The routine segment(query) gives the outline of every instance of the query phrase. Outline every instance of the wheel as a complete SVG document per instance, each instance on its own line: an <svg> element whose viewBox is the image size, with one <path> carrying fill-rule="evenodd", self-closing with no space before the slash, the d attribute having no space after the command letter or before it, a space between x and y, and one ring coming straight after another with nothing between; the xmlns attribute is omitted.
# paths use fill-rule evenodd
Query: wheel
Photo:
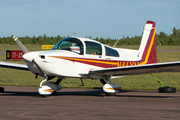
<svg viewBox="0 0 180 120"><path fill-rule="evenodd" d="M4 88L2 87L0 87L0 93L4 93Z"/></svg>
<svg viewBox="0 0 180 120"><path fill-rule="evenodd" d="M50 95L57 95L57 92L55 91Z"/></svg>
<svg viewBox="0 0 180 120"><path fill-rule="evenodd" d="M175 93L176 92L176 88L172 87L161 87L159 88L158 88L160 93Z"/></svg>
<svg viewBox="0 0 180 120"><path fill-rule="evenodd" d="M41 95L41 97L42 97L46 98L50 96L48 95Z"/></svg>
<svg viewBox="0 0 180 120"><path fill-rule="evenodd" d="M116 93L106 93L106 96L115 96Z"/></svg>

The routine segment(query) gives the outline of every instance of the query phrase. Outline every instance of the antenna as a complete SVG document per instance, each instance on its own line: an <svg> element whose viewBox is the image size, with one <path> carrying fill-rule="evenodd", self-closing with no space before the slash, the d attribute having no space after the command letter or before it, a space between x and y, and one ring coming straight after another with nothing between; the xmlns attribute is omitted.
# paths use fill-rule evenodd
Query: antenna
<svg viewBox="0 0 180 120"><path fill-rule="evenodd" d="M72 35L73 33L75 38L75 34L79 34L79 32L71 32Z"/></svg>
<svg viewBox="0 0 180 120"><path fill-rule="evenodd" d="M120 37L113 46L113 49L115 47L118 42L121 38L122 37Z"/></svg>
<svg viewBox="0 0 180 120"><path fill-rule="evenodd" d="M155 27L150 28L152 29L145 27L141 27L141 29L148 30L149 31L153 29L155 29Z"/></svg>

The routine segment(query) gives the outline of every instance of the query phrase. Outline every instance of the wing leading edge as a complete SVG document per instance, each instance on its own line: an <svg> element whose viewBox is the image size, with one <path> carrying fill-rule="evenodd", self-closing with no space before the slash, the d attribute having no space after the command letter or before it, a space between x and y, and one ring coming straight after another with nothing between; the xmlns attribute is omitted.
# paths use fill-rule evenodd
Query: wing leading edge
<svg viewBox="0 0 180 120"><path fill-rule="evenodd" d="M6 62L0 62L0 67L9 68L22 70L26 70L29 71L28 66L23 64L10 63Z"/></svg>
<svg viewBox="0 0 180 120"><path fill-rule="evenodd" d="M93 70L89 72L89 75L94 78L103 78L113 76L123 76L130 75L147 74L153 73L168 72L180 72L180 61L176 61L178 62L168 62L164 63L148 64L144 65L130 66L120 67L110 68L98 70Z"/></svg>

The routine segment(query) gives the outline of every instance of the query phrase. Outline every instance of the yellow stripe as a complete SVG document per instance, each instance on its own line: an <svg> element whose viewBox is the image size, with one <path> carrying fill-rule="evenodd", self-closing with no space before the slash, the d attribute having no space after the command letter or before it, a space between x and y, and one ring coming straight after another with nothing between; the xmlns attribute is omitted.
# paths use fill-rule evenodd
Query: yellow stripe
<svg viewBox="0 0 180 120"><path fill-rule="evenodd" d="M101 63L106 64L117 65L117 62L107 62L103 61L91 60L83 59L73 58L65 57L51 56L52 57L57 58L61 58L65 59L72 60L84 61L88 62Z"/></svg>
<svg viewBox="0 0 180 120"><path fill-rule="evenodd" d="M153 36L151 40L150 46L147 53L146 57L144 62L140 63L140 65L146 64L148 61L151 50L153 45L154 39L156 32L156 28L155 26Z"/></svg>

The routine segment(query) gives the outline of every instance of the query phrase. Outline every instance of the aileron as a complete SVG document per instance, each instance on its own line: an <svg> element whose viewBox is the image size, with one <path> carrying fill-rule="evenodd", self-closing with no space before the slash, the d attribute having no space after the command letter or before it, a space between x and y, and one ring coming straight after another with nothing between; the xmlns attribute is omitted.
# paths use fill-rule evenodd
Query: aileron
<svg viewBox="0 0 180 120"><path fill-rule="evenodd" d="M12 63L4 62L0 62L0 67L9 68L22 70L26 70L29 71L28 67L26 66L28 65L20 64Z"/></svg>

